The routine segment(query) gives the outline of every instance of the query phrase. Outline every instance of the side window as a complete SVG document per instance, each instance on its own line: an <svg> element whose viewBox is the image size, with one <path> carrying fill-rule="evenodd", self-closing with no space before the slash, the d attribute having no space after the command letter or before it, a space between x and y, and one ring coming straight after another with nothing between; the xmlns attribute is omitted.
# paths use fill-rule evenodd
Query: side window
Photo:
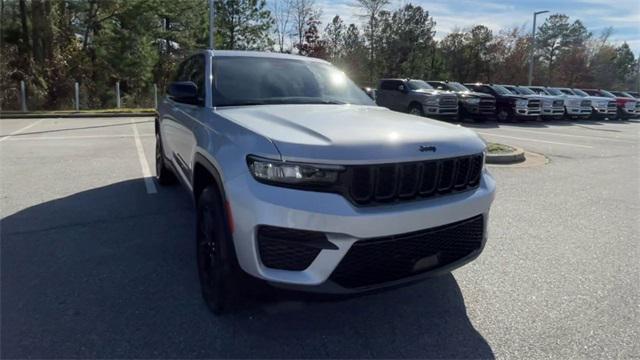
<svg viewBox="0 0 640 360"><path fill-rule="evenodd" d="M205 71L204 58L202 55L196 55L186 60L180 65L175 77L173 81L190 81L195 83L198 87L198 97L204 104L204 94L205 90L204 81L205 77L204 72Z"/></svg>
<svg viewBox="0 0 640 360"><path fill-rule="evenodd" d="M176 71L172 80L174 82L180 81L184 81L184 72L185 68L189 62L189 59L188 59L179 64L179 65Z"/></svg>
<svg viewBox="0 0 640 360"><path fill-rule="evenodd" d="M380 85L380 90L394 90L393 81L382 81Z"/></svg>
<svg viewBox="0 0 640 360"><path fill-rule="evenodd" d="M203 55L197 55L191 59L190 63L189 72L186 81L191 81L195 83L198 87L198 98L204 102L205 94L205 61Z"/></svg>

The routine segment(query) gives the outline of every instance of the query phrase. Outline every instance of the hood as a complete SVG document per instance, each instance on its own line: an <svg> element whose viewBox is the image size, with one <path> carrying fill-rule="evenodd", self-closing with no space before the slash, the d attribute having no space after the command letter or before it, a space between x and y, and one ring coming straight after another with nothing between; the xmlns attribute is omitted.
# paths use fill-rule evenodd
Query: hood
<svg viewBox="0 0 640 360"><path fill-rule="evenodd" d="M479 92L467 91L461 91L459 92L453 92L455 93L461 97L472 97L485 98L489 98L493 99L495 97L494 96L487 94Z"/></svg>
<svg viewBox="0 0 640 360"><path fill-rule="evenodd" d="M269 139L278 148L283 160L338 164L390 163L433 159L467 155L481 152L485 147L484 143L474 131L447 123L392 111L382 107L349 105L261 105L219 109L217 113L231 121ZM436 146L436 152L420 152L420 146Z"/></svg>
<svg viewBox="0 0 640 360"><path fill-rule="evenodd" d="M505 94L501 95L498 95L505 98L514 99L519 100L517 99L527 100L528 98L527 96L514 94Z"/></svg>
<svg viewBox="0 0 640 360"><path fill-rule="evenodd" d="M583 99L595 101L601 102L599 101L617 101L613 98L604 97L596 96L587 96L585 97L580 97Z"/></svg>

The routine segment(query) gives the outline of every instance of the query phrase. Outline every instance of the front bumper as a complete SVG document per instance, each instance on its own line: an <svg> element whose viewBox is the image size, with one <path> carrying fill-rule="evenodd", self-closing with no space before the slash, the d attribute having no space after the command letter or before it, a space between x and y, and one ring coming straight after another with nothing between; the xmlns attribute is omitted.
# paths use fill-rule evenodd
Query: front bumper
<svg viewBox="0 0 640 360"><path fill-rule="evenodd" d="M542 110L542 116L547 117L554 117L563 116L564 114L564 106L560 106L558 107L544 107Z"/></svg>
<svg viewBox="0 0 640 360"><path fill-rule="evenodd" d="M443 271L448 271L469 261L478 256L483 247L459 261L390 283L383 283L356 289L340 287L328 279L354 244L359 240L409 233L441 226L468 219L483 214L485 223L482 247L486 239L486 222L495 191L495 181L487 172L483 172L482 180L476 189L461 193L397 204L366 207L356 207L339 194L304 191L261 184L254 180L249 173L225 182L225 192L229 202L234 223L233 238L238 261L242 269L249 274L277 285L310 291L337 293L357 292L414 280ZM278 270L264 266L260 258L257 237L257 228L262 225L321 232L338 248L322 250L308 267L301 271Z"/></svg>
<svg viewBox="0 0 640 360"><path fill-rule="evenodd" d="M515 107L514 110L514 114L518 116L524 116L528 117L530 116L532 117L541 115L541 108L537 107L538 108L523 108Z"/></svg>
<svg viewBox="0 0 640 360"><path fill-rule="evenodd" d="M447 106L435 105L423 104L423 110L425 115L440 116L454 116L458 114L458 105L452 106Z"/></svg>
<svg viewBox="0 0 640 360"><path fill-rule="evenodd" d="M565 106L566 113L569 115L576 116L584 116L591 115L592 111L591 107L569 106Z"/></svg>

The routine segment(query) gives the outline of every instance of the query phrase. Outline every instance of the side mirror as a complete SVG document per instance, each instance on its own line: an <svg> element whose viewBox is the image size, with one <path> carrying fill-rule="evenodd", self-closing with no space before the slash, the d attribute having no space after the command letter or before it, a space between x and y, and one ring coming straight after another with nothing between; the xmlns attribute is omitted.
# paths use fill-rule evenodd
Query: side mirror
<svg viewBox="0 0 640 360"><path fill-rule="evenodd" d="M363 87L362 89L372 100L376 100L376 93L375 89L374 89L367 87Z"/></svg>
<svg viewBox="0 0 640 360"><path fill-rule="evenodd" d="M175 101L193 104L197 104L202 103L198 97L198 88L196 84L190 81L180 81L178 82L172 82L169 86L168 93Z"/></svg>
<svg viewBox="0 0 640 360"><path fill-rule="evenodd" d="M406 89L405 85L402 85L402 84L398 86L397 89L399 91L404 93L405 91L406 93Z"/></svg>

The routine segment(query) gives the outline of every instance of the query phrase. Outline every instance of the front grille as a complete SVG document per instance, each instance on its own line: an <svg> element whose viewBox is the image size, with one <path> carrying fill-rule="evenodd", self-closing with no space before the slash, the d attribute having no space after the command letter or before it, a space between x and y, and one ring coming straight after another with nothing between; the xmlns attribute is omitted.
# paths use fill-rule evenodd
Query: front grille
<svg viewBox="0 0 640 360"><path fill-rule="evenodd" d="M323 248L332 249L336 249L335 245L329 242L324 234L320 232L293 229L270 226L260 226L257 232L257 241L260 258L264 266L275 269L297 271L305 270L312 263Z"/></svg>
<svg viewBox="0 0 640 360"><path fill-rule="evenodd" d="M589 100L582 100L581 103L581 107L590 107L591 105L591 101Z"/></svg>
<svg viewBox="0 0 640 360"><path fill-rule="evenodd" d="M357 288L394 281L444 266L450 264L467 256L481 248L484 234L484 217L480 215L466 220L438 227L410 233L377 238L364 239L355 242L329 278L333 281L344 288Z"/></svg>
<svg viewBox="0 0 640 360"><path fill-rule="evenodd" d="M479 108L482 113L486 113L491 112L489 113L494 113L496 108L494 99L481 99L479 104Z"/></svg>
<svg viewBox="0 0 640 360"><path fill-rule="evenodd" d="M448 193L465 191L478 186L482 170L483 154L479 154L471 156L409 163L357 166L348 167L346 172L340 176L346 185L348 190L344 193L355 205L364 205L402 201Z"/></svg>
<svg viewBox="0 0 640 360"><path fill-rule="evenodd" d="M439 105L442 106L448 106L450 107L457 106L458 101L457 96L444 96L439 99Z"/></svg>
<svg viewBox="0 0 640 360"><path fill-rule="evenodd" d="M536 99L529 99L528 102L528 108L533 110L534 109L536 110L540 108L541 106L541 101Z"/></svg>

